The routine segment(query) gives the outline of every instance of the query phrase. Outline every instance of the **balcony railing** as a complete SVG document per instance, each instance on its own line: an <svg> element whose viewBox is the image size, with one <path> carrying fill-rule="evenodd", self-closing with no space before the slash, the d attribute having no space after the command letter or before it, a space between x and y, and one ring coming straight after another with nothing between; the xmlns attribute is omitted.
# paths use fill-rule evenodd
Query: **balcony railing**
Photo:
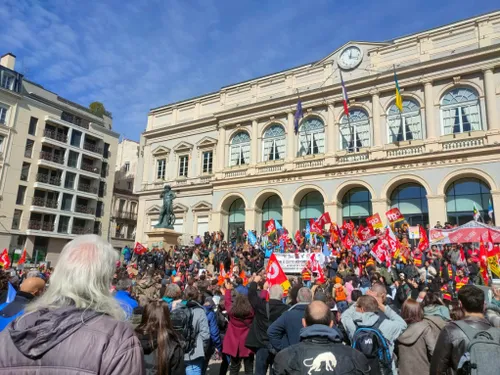
<svg viewBox="0 0 500 375"><path fill-rule="evenodd" d="M92 143L88 142L84 142L83 147L85 150L100 154L101 156L103 153L103 148L99 147Z"/></svg>
<svg viewBox="0 0 500 375"><path fill-rule="evenodd" d="M47 231L52 232L54 231L54 223L47 222L43 222L39 220L30 220L28 223L28 229L35 230Z"/></svg>
<svg viewBox="0 0 500 375"><path fill-rule="evenodd" d="M35 206L51 208L57 208L58 203L56 199L48 199L40 197L33 197L32 201L32 205Z"/></svg>
<svg viewBox="0 0 500 375"><path fill-rule="evenodd" d="M124 219L133 220L137 220L137 213L126 211L115 211L114 216L114 217Z"/></svg>
<svg viewBox="0 0 500 375"><path fill-rule="evenodd" d="M81 169L85 171L87 171L93 173L99 174L100 173L100 169L96 167L95 167L91 164L82 163L81 165Z"/></svg>
<svg viewBox="0 0 500 375"><path fill-rule="evenodd" d="M64 159L62 156L54 155L50 152L42 151L40 153L40 159L60 164L62 164L64 163Z"/></svg>
<svg viewBox="0 0 500 375"><path fill-rule="evenodd" d="M50 176L47 174L41 173L37 173L36 177L36 181L38 182L50 184L56 186L60 186L61 182L61 178L56 176Z"/></svg>
<svg viewBox="0 0 500 375"><path fill-rule="evenodd" d="M337 159L338 163L353 163L357 162L368 161L369 159L369 154L366 152L355 152L351 153L347 153L346 155L340 156Z"/></svg>
<svg viewBox="0 0 500 375"><path fill-rule="evenodd" d="M78 190L84 192L93 194L97 194L98 190L98 188L90 185L88 184L87 184L82 183L78 184Z"/></svg>
<svg viewBox="0 0 500 375"><path fill-rule="evenodd" d="M43 132L44 137L47 137L56 140L60 142L67 143L68 139L67 135L63 133L48 129L44 129L44 134Z"/></svg>
<svg viewBox="0 0 500 375"><path fill-rule="evenodd" d="M76 205L75 210L76 212L86 214L95 215L95 209L86 205Z"/></svg>
<svg viewBox="0 0 500 375"><path fill-rule="evenodd" d="M75 235L92 234L93 232L93 228L89 228L80 226L73 226L72 229L71 233Z"/></svg>

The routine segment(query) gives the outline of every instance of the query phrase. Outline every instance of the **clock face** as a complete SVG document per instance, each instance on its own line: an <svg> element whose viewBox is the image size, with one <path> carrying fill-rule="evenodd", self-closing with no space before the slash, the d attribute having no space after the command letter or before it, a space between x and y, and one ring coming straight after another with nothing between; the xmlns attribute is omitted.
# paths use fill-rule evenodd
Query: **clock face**
<svg viewBox="0 0 500 375"><path fill-rule="evenodd" d="M338 65L343 69L353 69L358 66L361 62L363 58L363 53L361 49L355 46L349 46L342 51L338 59Z"/></svg>

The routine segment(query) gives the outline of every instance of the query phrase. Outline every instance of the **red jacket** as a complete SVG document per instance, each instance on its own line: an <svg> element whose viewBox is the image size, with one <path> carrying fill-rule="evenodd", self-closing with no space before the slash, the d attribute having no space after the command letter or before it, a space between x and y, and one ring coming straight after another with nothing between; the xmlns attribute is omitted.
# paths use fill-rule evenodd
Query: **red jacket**
<svg viewBox="0 0 500 375"><path fill-rule="evenodd" d="M250 316L243 320L236 318L231 312L232 303L231 290L225 290L225 308L229 317L229 324L223 343L223 353L235 357L249 357L253 352L249 349L245 347L245 342L254 317L254 312L252 311Z"/></svg>

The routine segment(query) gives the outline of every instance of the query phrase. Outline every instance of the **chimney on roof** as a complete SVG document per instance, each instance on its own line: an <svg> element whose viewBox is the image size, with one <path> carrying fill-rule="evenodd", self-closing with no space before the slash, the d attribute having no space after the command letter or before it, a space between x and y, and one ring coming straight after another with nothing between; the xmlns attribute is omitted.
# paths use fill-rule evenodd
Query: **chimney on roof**
<svg viewBox="0 0 500 375"><path fill-rule="evenodd" d="M0 65L7 68L11 70L14 70L15 68L16 56L10 52L5 54L0 58Z"/></svg>

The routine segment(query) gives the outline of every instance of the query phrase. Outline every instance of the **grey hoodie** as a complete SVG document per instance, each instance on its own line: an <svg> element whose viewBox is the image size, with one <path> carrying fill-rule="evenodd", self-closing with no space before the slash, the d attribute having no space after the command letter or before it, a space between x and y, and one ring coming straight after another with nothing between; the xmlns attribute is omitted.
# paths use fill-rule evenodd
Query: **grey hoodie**
<svg viewBox="0 0 500 375"><path fill-rule="evenodd" d="M448 322L451 321L450 313L448 308L446 306L440 305L429 305L424 307L424 315L427 316L437 316L441 317L444 321Z"/></svg>
<svg viewBox="0 0 500 375"><path fill-rule="evenodd" d="M65 374L103 374L110 375L127 373L144 374L142 348L131 327L128 323L118 321L106 315L99 314L91 310L84 310L71 307L66 307L53 310L45 309L26 314L18 318L5 330L0 335L2 346L0 353L0 366L2 374L31 374L44 375L53 374L59 371Z"/></svg>

